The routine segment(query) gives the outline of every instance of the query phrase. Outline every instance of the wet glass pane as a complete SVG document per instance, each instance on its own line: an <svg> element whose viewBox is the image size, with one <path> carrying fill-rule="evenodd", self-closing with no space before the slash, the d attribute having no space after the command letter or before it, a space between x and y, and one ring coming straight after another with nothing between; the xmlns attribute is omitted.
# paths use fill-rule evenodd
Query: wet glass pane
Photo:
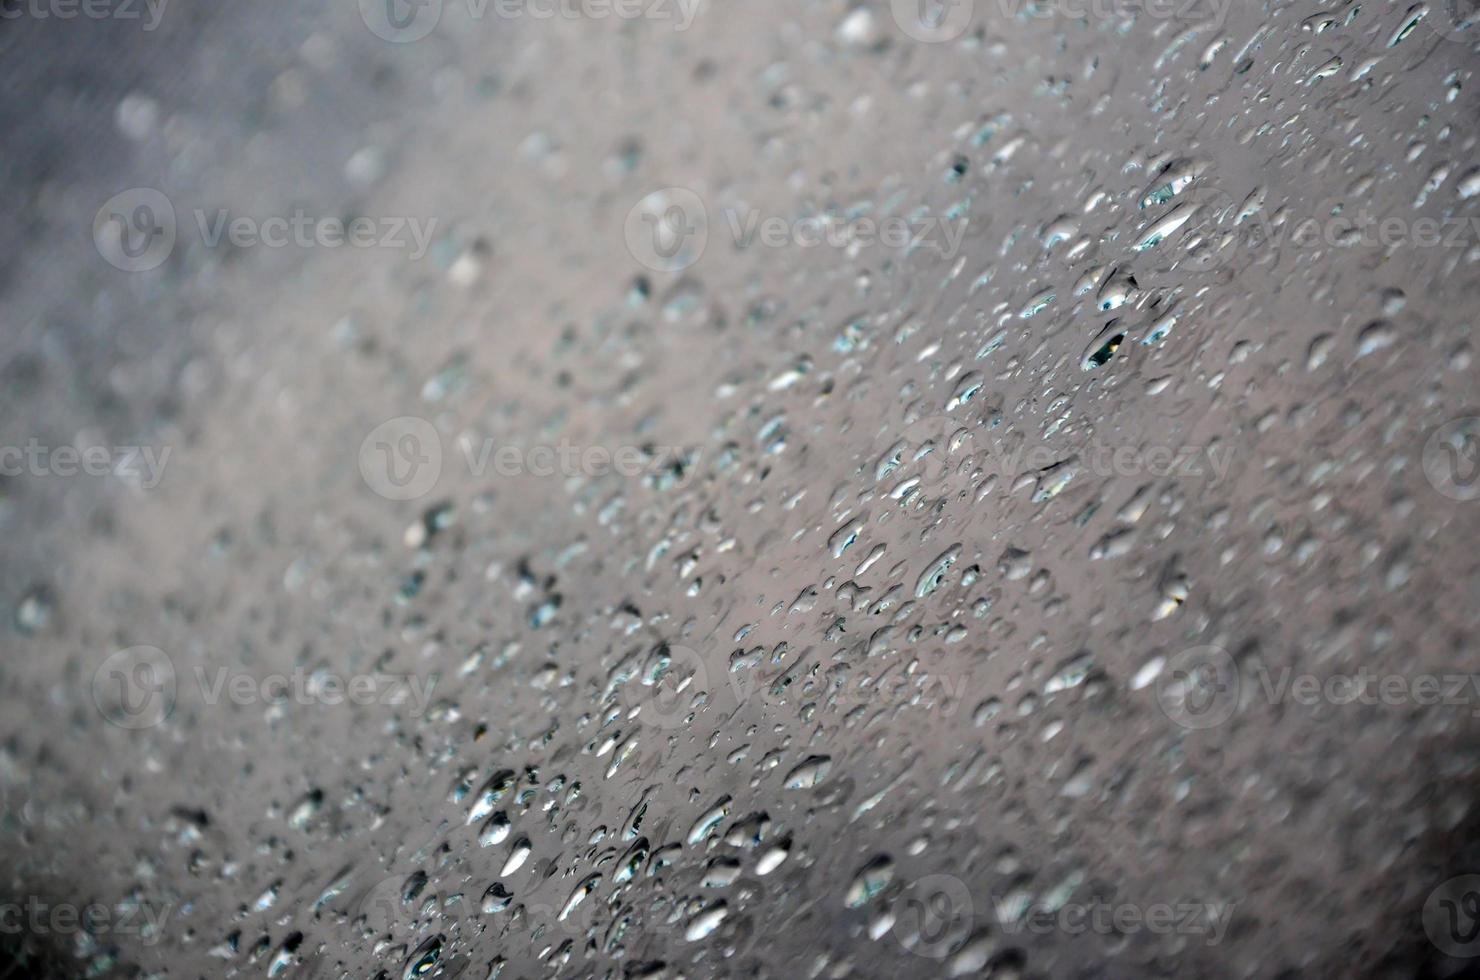
<svg viewBox="0 0 1480 980"><path fill-rule="evenodd" d="M1474 355L1480 251L1480 11L1468 0L389 0L213 5L178 0L0 0L0 55L7 70L0 206L0 519L8 554L0 574L0 976L358 980L683 977L1464 977L1480 963L1480 659L1477 655L1480 411Z"/></svg>

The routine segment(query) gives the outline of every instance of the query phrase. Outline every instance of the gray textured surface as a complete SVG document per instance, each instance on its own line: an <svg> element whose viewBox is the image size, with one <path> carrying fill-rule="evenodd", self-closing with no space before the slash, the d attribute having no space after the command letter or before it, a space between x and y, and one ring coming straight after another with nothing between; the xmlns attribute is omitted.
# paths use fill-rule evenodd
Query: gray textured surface
<svg viewBox="0 0 1480 980"><path fill-rule="evenodd" d="M619 976L663 965L669 976L1456 976L1475 960L1445 955L1440 900L1457 897L1459 954L1474 883L1440 884L1477 871L1476 500L1469 484L1477 442L1456 437L1476 408L1477 195L1475 29L1447 32L1443 2L1395 45L1409 3L1275 3L1046 17L979 0L965 34L941 44L910 39L884 4L706 2L683 31L669 19L495 17L449 1L429 37L388 44L350 3L211 11L174 0L153 32L125 22L19 18L0 25L7 70L0 443L169 449L160 482L39 470L0 478L7 609L0 747L4 900L146 908L161 928L54 929L31 938L80 964L62 975L404 977L432 949L443 977ZM435 222L432 250L208 245L195 222L222 209L257 220L294 214ZM141 186L166 195L179 221L175 245L157 269L127 273L103 261L91 229L109 197ZM960 239L953 249L739 244L730 221L887 218ZM326 704L321 689L273 705L211 685L297 672L430 683L427 703ZM665 187L691 191L708 215L703 253L680 271L649 270L639 202ZM637 460L640 472L513 473L484 447L590 448ZM382 423L421 418L436 440L388 438L391 465L441 455L415 500L380 479ZM1361 674L1401 695L1350 704L1283 683ZM507 835L468 817L486 781L505 769ZM1190 714L1175 679L1196 663L1235 666ZM1159 906L1211 914L1221 925L1130 926ZM1160 244L1138 249L1155 221L1189 203L1198 209ZM562 918L568 899L595 873L595 891ZM501 875L517 840L531 856ZM513 899L484 912L494 882ZM723 799L713 833L693 829Z"/></svg>

